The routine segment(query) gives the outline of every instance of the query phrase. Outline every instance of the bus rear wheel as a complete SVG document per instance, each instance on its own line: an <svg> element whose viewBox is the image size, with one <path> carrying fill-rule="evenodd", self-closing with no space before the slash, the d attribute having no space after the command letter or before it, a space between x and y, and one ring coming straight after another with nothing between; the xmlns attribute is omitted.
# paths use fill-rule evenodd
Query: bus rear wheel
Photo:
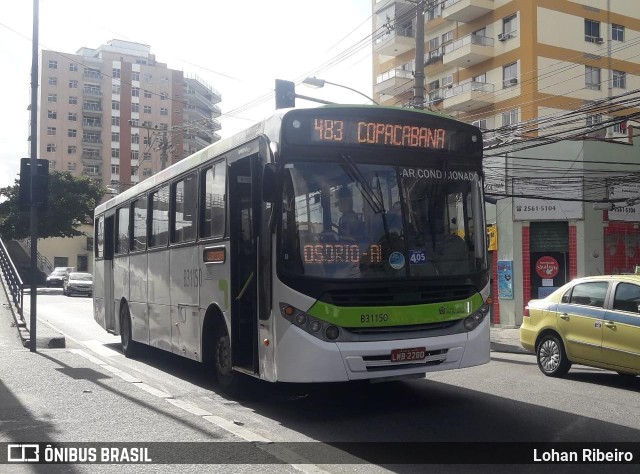
<svg viewBox="0 0 640 474"><path fill-rule="evenodd" d="M239 378L238 374L234 373L232 366L232 356L230 339L226 328L219 328L214 337L214 370L218 385L225 392L230 393L234 393L238 390Z"/></svg>
<svg viewBox="0 0 640 474"><path fill-rule="evenodd" d="M132 326L130 312L127 304L124 304L121 310L120 319L120 334L123 354L128 358L132 358L136 355L138 347L136 342L132 338Z"/></svg>

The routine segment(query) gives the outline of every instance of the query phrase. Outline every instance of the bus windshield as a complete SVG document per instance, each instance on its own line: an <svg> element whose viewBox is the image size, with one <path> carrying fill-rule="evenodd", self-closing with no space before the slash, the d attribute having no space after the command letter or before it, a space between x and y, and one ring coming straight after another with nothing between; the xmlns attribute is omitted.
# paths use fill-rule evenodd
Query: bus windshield
<svg viewBox="0 0 640 474"><path fill-rule="evenodd" d="M356 163L348 156L343 156L341 162L299 161L285 165L280 228L280 265L283 271L295 276L344 279L398 279L411 277L462 276L486 269L484 229L482 229L482 183L478 172L464 169L446 170L427 167Z"/></svg>

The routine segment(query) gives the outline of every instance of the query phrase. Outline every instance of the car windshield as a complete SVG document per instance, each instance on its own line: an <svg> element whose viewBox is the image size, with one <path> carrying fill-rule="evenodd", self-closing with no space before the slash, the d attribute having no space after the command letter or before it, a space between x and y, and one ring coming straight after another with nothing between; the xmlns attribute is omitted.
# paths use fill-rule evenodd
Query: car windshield
<svg viewBox="0 0 640 474"><path fill-rule="evenodd" d="M484 229L480 229L482 211L481 204L481 180L475 171L446 171L416 167L373 164L356 164L346 156L341 163L301 162L286 165L282 198L281 241L281 265L285 271L299 275L329 278L403 278L407 276L448 276L469 274L484 268Z"/></svg>
<svg viewBox="0 0 640 474"><path fill-rule="evenodd" d="M55 270L49 275L52 276L58 276L63 275L67 272L63 270Z"/></svg>
<svg viewBox="0 0 640 474"><path fill-rule="evenodd" d="M71 273L69 277L70 280L85 281L92 281L92 275L87 273Z"/></svg>

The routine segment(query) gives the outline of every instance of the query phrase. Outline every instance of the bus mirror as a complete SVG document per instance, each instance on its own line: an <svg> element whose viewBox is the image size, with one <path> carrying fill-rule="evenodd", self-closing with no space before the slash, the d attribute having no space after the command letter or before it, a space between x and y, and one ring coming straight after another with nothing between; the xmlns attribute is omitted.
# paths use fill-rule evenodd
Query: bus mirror
<svg viewBox="0 0 640 474"><path fill-rule="evenodd" d="M264 202L275 203L277 199L277 195L276 192L277 188L276 183L277 168L275 163L266 163L264 167L263 175L262 180L262 198Z"/></svg>

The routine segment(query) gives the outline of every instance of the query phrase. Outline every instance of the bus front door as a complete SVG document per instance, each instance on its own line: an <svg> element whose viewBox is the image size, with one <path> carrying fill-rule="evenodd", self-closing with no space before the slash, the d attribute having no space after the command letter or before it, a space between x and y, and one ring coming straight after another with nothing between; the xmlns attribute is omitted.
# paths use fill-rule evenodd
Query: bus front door
<svg viewBox="0 0 640 474"><path fill-rule="evenodd" d="M231 340L233 365L253 373L257 373L257 313L258 307L257 284L257 232L260 227L260 205L258 189L254 184L256 182L257 154L238 160L231 165L229 175L229 192L231 272Z"/></svg>

